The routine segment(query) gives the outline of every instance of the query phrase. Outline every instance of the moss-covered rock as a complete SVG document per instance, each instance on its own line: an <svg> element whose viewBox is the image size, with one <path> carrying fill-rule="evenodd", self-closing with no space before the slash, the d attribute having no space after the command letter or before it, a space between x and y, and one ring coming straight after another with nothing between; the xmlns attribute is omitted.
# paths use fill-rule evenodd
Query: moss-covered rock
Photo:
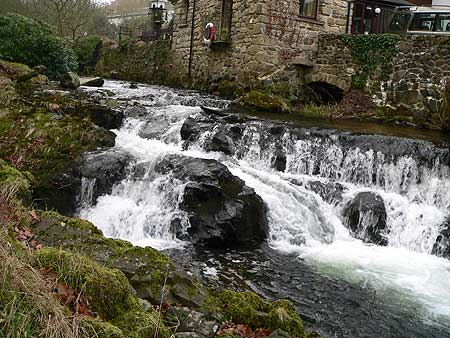
<svg viewBox="0 0 450 338"><path fill-rule="evenodd" d="M0 60L0 76L8 78L12 80L16 80L32 72L31 68L26 65L20 63L8 62L9 61Z"/></svg>
<svg viewBox="0 0 450 338"><path fill-rule="evenodd" d="M7 200L17 197L22 199L24 196L29 194L30 183L33 179L32 175L28 172L20 172L15 168L11 166L4 160L0 159L0 195Z"/></svg>
<svg viewBox="0 0 450 338"><path fill-rule="evenodd" d="M110 323L88 317L83 319L83 327L86 333L89 337L104 338L125 338L123 331L116 326Z"/></svg>
<svg viewBox="0 0 450 338"><path fill-rule="evenodd" d="M33 225L34 240L44 245L58 248L85 255L108 267L121 270L128 279L140 298L148 300L155 304L160 302L162 295L164 303L180 303L190 305L199 306L207 296L203 288L194 278L182 273L174 271L174 267L168 257L152 248L133 247L129 242L104 237L101 231L88 221L62 216L55 212L40 212L41 221ZM165 291L163 296L163 287Z"/></svg>
<svg viewBox="0 0 450 338"><path fill-rule="evenodd" d="M33 225L34 239L46 246L61 248L74 252L83 254L102 264L106 264L114 256L116 257L126 250L132 247L131 243L121 240L112 239L104 237L102 232L91 223L80 219L62 216L55 212L40 212L41 221Z"/></svg>
<svg viewBox="0 0 450 338"><path fill-rule="evenodd" d="M281 113L287 113L291 112L292 108L287 100L279 96L261 91L257 91L253 90L239 99L238 103L245 108L264 112Z"/></svg>
<svg viewBox="0 0 450 338"><path fill-rule="evenodd" d="M158 314L153 310L143 311L126 277L120 270L104 267L85 256L53 248L43 248L35 253L37 267L50 269L57 273L59 282L67 284L74 289L82 293L89 303L90 309L96 313L103 319L118 327L124 333L125 337L141 338L153 336L158 329L160 337L167 337L167 331L163 324L158 321Z"/></svg>
<svg viewBox="0 0 450 338"><path fill-rule="evenodd" d="M224 290L216 294L212 294L205 305L205 309L211 313L218 313L223 315L226 320L230 320L238 324L245 324L254 329L259 328L267 328L272 330L281 329L287 332L292 336L301 337L305 336L302 320L291 302L287 300L281 300L272 303L264 300L253 292L244 292L240 293L228 290Z"/></svg>

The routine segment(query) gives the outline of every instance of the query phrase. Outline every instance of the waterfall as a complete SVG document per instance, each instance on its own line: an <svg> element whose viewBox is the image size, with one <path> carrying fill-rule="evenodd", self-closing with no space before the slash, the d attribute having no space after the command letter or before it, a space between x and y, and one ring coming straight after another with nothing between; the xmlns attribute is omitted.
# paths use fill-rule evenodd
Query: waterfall
<svg viewBox="0 0 450 338"><path fill-rule="evenodd" d="M86 209L91 207L93 203L93 196L94 188L96 183L96 179L86 178L87 177L82 177L80 194L78 198L78 204L80 209Z"/></svg>
<svg viewBox="0 0 450 338"><path fill-rule="evenodd" d="M175 236L176 231L186 233L189 226L188 218L178 207L185 186L170 175L157 175L151 170L157 161L168 154L181 154L194 157L215 159L226 165L232 173L256 191L267 205L270 229L268 243L277 250L296 254L324 274L357 283L364 283L384 292L396 290L420 303L433 318L445 316L445 323L450 323L450 261L430 255L432 247L450 207L450 186L449 151L427 142L380 136L368 136L328 130L282 127L282 132L268 128L269 122L253 120L247 121L241 129L242 137L234 142L235 154L228 156L221 153L204 151L204 145L220 128L212 127L202 133L198 141L185 148L180 136L181 127L186 119L201 112L200 105L224 107L228 102L190 92L177 91L160 87L141 87L137 90L131 90L119 82L107 81L105 86L116 94L117 99L135 101L145 106L148 115L140 117L128 117L122 128L116 131L116 147L133 155L137 160L126 179L116 184L111 194L99 197L96 205L92 206L92 188L95 183L83 179L80 215L96 224L108 236L126 239L138 245L150 245L160 248L183 246L184 242ZM348 229L344 226L343 207L359 193L365 191L373 192L381 196L386 206L387 220L387 247L366 244L352 237ZM342 185L342 195L339 201L329 201L308 187L315 182ZM286 169L279 173L271 167L275 157L280 150L286 157Z"/></svg>

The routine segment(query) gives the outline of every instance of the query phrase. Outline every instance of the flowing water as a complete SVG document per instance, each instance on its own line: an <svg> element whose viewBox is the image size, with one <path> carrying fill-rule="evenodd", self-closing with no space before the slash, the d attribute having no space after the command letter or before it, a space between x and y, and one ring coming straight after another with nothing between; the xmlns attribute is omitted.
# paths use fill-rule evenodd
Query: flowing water
<svg viewBox="0 0 450 338"><path fill-rule="evenodd" d="M234 144L236 151L233 156L203 150L203 144L214 134L215 130L204 131L199 140L186 149L181 141L180 130L186 118L202 113L200 105L225 107L228 102L192 92L142 85L137 89L129 89L127 83L107 81L104 88L114 94L114 99L145 105L147 113L142 116L128 116L121 128L117 131L116 148L131 154L136 160L130 164L128 177L115 185L111 194L102 196L92 205L92 181L83 180L80 215L96 224L108 236L130 240L137 245L150 245L160 249L170 249L180 257L186 255L185 264L212 281L219 280L238 285L240 280L249 287L270 297L287 297L293 300L310 326L332 337L450 337L450 261L431 255L432 247L450 207L450 175L448 150L425 141L412 141L389 137L375 136L318 128L286 128L274 139L267 122L254 119L247 122L241 139ZM252 252L199 252L176 238L170 229L171 220L176 216L186 231L190 224L179 207L184 185L170 175L156 175L151 167L169 153L218 160L259 194L267 205L270 230L268 244ZM353 238L343 223L342 208L357 194L364 191L376 192L383 198L387 213L387 247L372 245ZM343 187L342 202L327 201L308 188L308 182L338 183ZM278 149L286 153L286 169L279 173L270 166ZM145 173L137 180L133 173L144 162Z"/></svg>

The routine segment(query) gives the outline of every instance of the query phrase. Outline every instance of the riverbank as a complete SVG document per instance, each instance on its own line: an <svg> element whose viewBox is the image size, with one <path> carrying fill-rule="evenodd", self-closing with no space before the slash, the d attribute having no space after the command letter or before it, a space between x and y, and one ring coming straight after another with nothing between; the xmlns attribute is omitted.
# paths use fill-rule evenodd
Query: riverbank
<svg viewBox="0 0 450 338"><path fill-rule="evenodd" d="M140 249L125 241L105 238L100 230L88 222L64 216L52 211L43 211L38 208L57 209L72 214L75 210L75 202L81 186L80 160L85 152L105 150L114 146L115 135L108 129L119 127L122 122L116 100L109 100L107 93L98 97L79 92L62 90L43 77L37 82L34 75L22 82L16 79L33 71L22 65L2 62L0 76L3 86L0 94L7 99L2 101L0 120L1 168L0 172L1 224L0 234L2 289L0 293L2 318L0 327L14 336L71 337L147 337L151 336L202 337L216 336L229 337L312 337L318 334L305 333L302 321L292 304L287 299L269 303L252 292L238 293L223 289L215 289L201 284L195 276L175 269L173 263L163 254L149 247Z"/></svg>
<svg viewBox="0 0 450 338"><path fill-rule="evenodd" d="M295 69L284 69L280 74L276 72L269 77L263 75L257 80L242 80L246 76L241 76L238 82L234 76L223 74L219 76L208 75L206 68L204 74L209 80L195 81L179 70L180 66L171 54L171 41L160 41L149 43L128 41L118 46L113 44L103 47L100 52L100 57L96 66L88 70L88 74L114 79L132 81L197 90L230 99L236 100L236 106L251 112L270 112L314 119L332 120L338 122L355 121L372 122L389 125L411 126L419 129L448 130L449 106L447 96L450 86L446 86L444 78L439 86L442 95L437 95L442 99L436 101L432 112L427 108L411 110L407 104L380 103L371 93L369 87L364 90L356 88L344 90L324 81L308 83Z"/></svg>

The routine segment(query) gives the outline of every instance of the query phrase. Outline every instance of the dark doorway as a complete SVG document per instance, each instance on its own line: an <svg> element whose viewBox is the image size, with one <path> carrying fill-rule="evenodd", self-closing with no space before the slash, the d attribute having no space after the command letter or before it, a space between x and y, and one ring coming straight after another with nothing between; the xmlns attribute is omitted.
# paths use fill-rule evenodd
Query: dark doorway
<svg viewBox="0 0 450 338"><path fill-rule="evenodd" d="M326 104L332 104L340 102L343 98L344 93L342 89L336 86L326 82L322 81L312 82L307 84L308 92L306 101L310 104L321 105Z"/></svg>

